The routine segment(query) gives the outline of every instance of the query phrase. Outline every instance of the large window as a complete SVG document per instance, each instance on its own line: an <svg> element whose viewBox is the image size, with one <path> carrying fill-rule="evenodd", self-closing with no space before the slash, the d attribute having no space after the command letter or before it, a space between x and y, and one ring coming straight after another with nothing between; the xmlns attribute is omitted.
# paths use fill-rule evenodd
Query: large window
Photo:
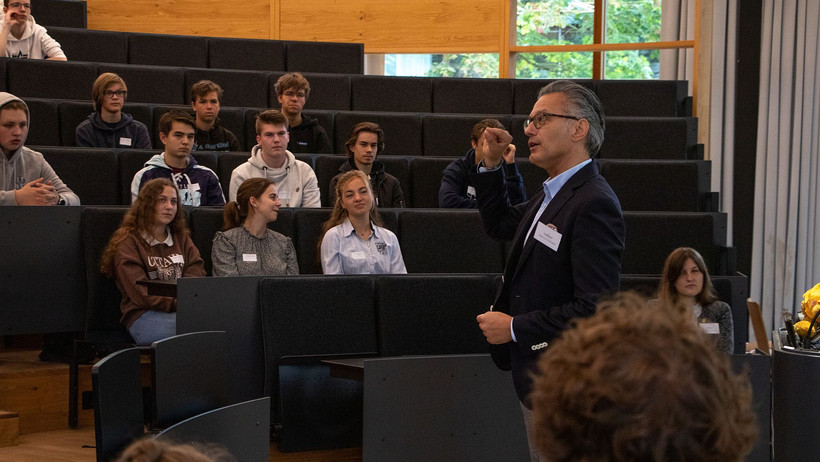
<svg viewBox="0 0 820 462"><path fill-rule="evenodd" d="M659 49L650 44L660 41L661 11L661 0L517 0L514 21L515 26L514 43L510 43L509 76L521 78L580 78L655 79L659 77ZM393 75L472 77L497 77L504 73L497 53L479 54L413 55L385 55L385 75ZM416 63L413 67L401 64L409 61ZM597 31L596 24L603 24Z"/></svg>

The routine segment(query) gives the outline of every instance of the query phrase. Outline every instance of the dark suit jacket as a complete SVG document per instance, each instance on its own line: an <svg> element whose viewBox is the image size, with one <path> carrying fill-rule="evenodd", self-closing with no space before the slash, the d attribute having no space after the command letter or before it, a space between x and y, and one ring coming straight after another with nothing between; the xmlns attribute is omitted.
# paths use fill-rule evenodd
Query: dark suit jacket
<svg viewBox="0 0 820 462"><path fill-rule="evenodd" d="M544 198L543 189L527 202L513 207L509 205L503 185L503 173L500 169L491 172L473 173L473 183L476 189L479 207L486 233L496 239L513 239L513 244L507 259L503 282L493 308L514 316L513 327L517 342L511 342L504 348L494 350L493 358L501 368L511 368L518 397L525 403L531 388L530 374L540 353L567 328L570 319L592 315L599 295L616 292L619 287L620 262L625 240L625 226L619 202L611 188L600 174L594 160L574 174L553 198L539 219L541 223L552 225L562 236L556 252L532 236L524 246L525 237Z"/></svg>

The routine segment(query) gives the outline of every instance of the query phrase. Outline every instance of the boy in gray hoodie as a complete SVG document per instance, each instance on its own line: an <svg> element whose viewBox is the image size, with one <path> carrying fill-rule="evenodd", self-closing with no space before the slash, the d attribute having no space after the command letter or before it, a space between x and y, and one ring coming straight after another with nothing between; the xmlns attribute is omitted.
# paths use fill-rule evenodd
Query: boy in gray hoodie
<svg viewBox="0 0 820 462"><path fill-rule="evenodd" d="M77 195L63 183L41 154L24 146L29 128L29 111L27 105L20 99L10 93L0 92L0 149L3 154L0 159L0 205L81 205Z"/></svg>

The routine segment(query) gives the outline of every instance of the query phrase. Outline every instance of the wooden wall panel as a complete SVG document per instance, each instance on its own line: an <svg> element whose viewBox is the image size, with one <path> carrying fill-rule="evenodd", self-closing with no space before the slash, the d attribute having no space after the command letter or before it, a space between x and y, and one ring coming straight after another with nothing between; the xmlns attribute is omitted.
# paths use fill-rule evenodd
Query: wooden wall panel
<svg viewBox="0 0 820 462"><path fill-rule="evenodd" d="M477 2L473 0L425 0L405 1L383 0L332 0L317 2L306 2L302 0L281 0L281 40L309 40L365 43L365 52L372 53L485 52L498 51L503 1Z"/></svg>
<svg viewBox="0 0 820 462"><path fill-rule="evenodd" d="M153 33L292 40L327 41L364 43L366 53L499 52L501 21L505 1L476 2L472 0L420 0L399 2L392 0L328 0L309 2L302 0L201 0L184 0L160 2L156 0L87 0L88 29Z"/></svg>
<svg viewBox="0 0 820 462"><path fill-rule="evenodd" d="M271 38L271 5L273 0L181 0L177 1L137 0L87 0L88 29L134 32L264 39Z"/></svg>

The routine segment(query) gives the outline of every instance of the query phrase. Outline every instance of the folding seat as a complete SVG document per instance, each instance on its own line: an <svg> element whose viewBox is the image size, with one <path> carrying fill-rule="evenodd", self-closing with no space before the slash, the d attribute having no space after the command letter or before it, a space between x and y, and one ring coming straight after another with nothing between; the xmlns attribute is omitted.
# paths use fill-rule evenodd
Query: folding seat
<svg viewBox="0 0 820 462"><path fill-rule="evenodd" d="M69 99L84 100L89 99L93 83L97 76L97 63L69 62L28 59L11 59L6 62L7 75L6 80L7 91L20 98L31 97L47 99Z"/></svg>
<svg viewBox="0 0 820 462"><path fill-rule="evenodd" d="M493 281L494 274L410 274L406 275L382 275L375 279L375 287L379 345L380 356L476 354L489 354L489 345L474 321L476 316L487 311L494 300L495 292Z"/></svg>
<svg viewBox="0 0 820 462"><path fill-rule="evenodd" d="M364 69L364 45L360 43L343 43L300 41L287 41L286 46L286 67L289 72L297 72L355 74L362 74Z"/></svg>
<svg viewBox="0 0 820 462"><path fill-rule="evenodd" d="M404 209L399 216L399 229L397 234L408 273L501 273L504 268L504 247L502 243L492 239L485 234L481 218L477 210L449 209Z"/></svg>
<svg viewBox="0 0 820 462"><path fill-rule="evenodd" d="M334 121L335 127L334 141L337 153L342 154L346 153L345 144L354 126L361 122L373 122L378 124L384 132L385 149L378 156L391 155L413 156L422 154L422 120L419 114L411 113L362 112L341 112L336 114Z"/></svg>
<svg viewBox="0 0 820 462"><path fill-rule="evenodd" d="M378 347L372 278L367 275L341 276L298 276L265 278L260 281L260 305L265 346L266 372L273 404L272 417L280 451L286 452L300 450L356 446L361 443L362 427L362 382L331 377L327 368L320 360L355 355L376 356Z"/></svg>
<svg viewBox="0 0 820 462"><path fill-rule="evenodd" d="M529 115L535 102L537 101L539 89L558 79L512 79L514 103L513 113ZM594 85L595 81L590 79L572 79L572 81L590 89L594 91Z"/></svg>
<svg viewBox="0 0 820 462"><path fill-rule="evenodd" d="M433 79L427 78L366 75L353 75L350 79L352 104L352 111L384 111L407 112L432 112L432 85Z"/></svg>
<svg viewBox="0 0 820 462"><path fill-rule="evenodd" d="M113 63L128 63L128 55L127 34L120 32L108 31L88 30L84 28L47 26L49 35L60 43L62 50L70 61L102 62ZM40 24L41 5L37 3L37 20ZM64 1L58 2L56 1L52 3L73 3Z"/></svg>
<svg viewBox="0 0 820 462"><path fill-rule="evenodd" d="M262 40L220 37L208 37L208 67L214 69L225 69L271 71L285 71L285 42L277 40Z"/></svg>
<svg viewBox="0 0 820 462"><path fill-rule="evenodd" d="M483 119L492 118L499 120L504 126L509 128L510 120L508 115L456 114L426 114L422 116L423 156L458 157L465 155L471 147L471 134L473 126Z"/></svg>
<svg viewBox="0 0 820 462"><path fill-rule="evenodd" d="M120 179L117 173L117 162L116 153L113 149L101 148L51 147L46 147L39 150L63 182L78 195L83 205L120 205Z"/></svg>
<svg viewBox="0 0 820 462"><path fill-rule="evenodd" d="M221 106L256 107L266 105L268 100L268 87L269 73L258 71L223 69L185 69L185 87L187 94L187 102L190 103L191 87L200 80L210 80L220 85L224 91L221 101Z"/></svg>
<svg viewBox="0 0 820 462"><path fill-rule="evenodd" d="M684 160L680 161L648 160L607 160L602 165L601 172L618 197L623 210L636 211L656 211L711 212L713 199L717 195L709 192L711 185L711 161Z"/></svg>
<svg viewBox="0 0 820 462"><path fill-rule="evenodd" d="M726 213L709 212L623 212L626 226L626 243L621 264L621 272L627 274L661 274L666 257L676 248L682 246L695 248L701 253L711 275L733 275L736 270L736 250L726 245L727 227L727 217Z"/></svg>
<svg viewBox="0 0 820 462"><path fill-rule="evenodd" d="M418 208L439 208L438 194L441 184L444 169L455 159L448 157L414 157L410 162L412 201L412 206Z"/></svg>
<svg viewBox="0 0 820 462"><path fill-rule="evenodd" d="M207 38L198 36L134 33L128 33L128 52L129 56L128 63L132 64L166 66L193 67L206 68L208 64Z"/></svg>
<svg viewBox="0 0 820 462"><path fill-rule="evenodd" d="M229 188L231 176L234 169L248 160L250 155L248 152L224 152L219 154L217 161L217 168L214 170L219 178L226 200L229 200Z"/></svg>
<svg viewBox="0 0 820 462"><path fill-rule="evenodd" d="M608 117L606 121L606 129L605 138L599 154L600 158L617 159L662 159L673 160L696 159L698 155L697 141L698 119L689 117Z"/></svg>
<svg viewBox="0 0 820 462"><path fill-rule="evenodd" d="M58 102L52 99L30 98L22 98L28 107L30 119L30 128L26 139L25 144L31 146L60 146L59 113L58 106Z"/></svg>
<svg viewBox="0 0 820 462"><path fill-rule="evenodd" d="M595 91L603 106L605 114L609 116L657 116L662 117L691 116L691 102L687 112L688 85L687 81L667 80L597 80L595 84Z"/></svg>
<svg viewBox="0 0 820 462"><path fill-rule="evenodd" d="M439 113L504 114L511 114L513 107L513 94L511 80L503 79L436 78L433 81L433 111Z"/></svg>
<svg viewBox="0 0 820 462"><path fill-rule="evenodd" d="M159 104L184 104L189 103L189 95L186 91L184 79L184 72L183 68L127 64L99 64L97 75L108 71L119 75L125 82L128 88L128 102L135 102ZM85 94L82 98L74 99L90 99L91 89L95 77L87 84Z"/></svg>
<svg viewBox="0 0 820 462"><path fill-rule="evenodd" d="M37 23L41 25L46 26L50 34L55 26L70 28L86 29L87 25L87 9L86 2L82 1L48 0L38 0L36 4ZM72 59L70 55L68 59Z"/></svg>

